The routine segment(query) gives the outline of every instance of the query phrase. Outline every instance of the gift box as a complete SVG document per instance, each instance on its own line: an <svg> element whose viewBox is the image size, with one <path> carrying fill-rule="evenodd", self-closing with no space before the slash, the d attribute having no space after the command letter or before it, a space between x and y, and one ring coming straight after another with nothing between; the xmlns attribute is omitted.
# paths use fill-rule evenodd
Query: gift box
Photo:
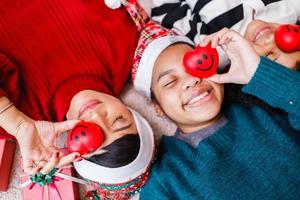
<svg viewBox="0 0 300 200"><path fill-rule="evenodd" d="M35 199L44 200L77 200L79 196L78 195L78 184L70 180L53 175L52 182L43 186L41 186L37 183L33 183L27 184L27 186L22 188L23 198L23 200L37 200ZM70 167L67 168L59 169L59 173L70 177L73 177L75 173L74 169ZM30 182L30 177L27 175L23 175L21 178L22 183Z"/></svg>
<svg viewBox="0 0 300 200"><path fill-rule="evenodd" d="M7 191L8 189L9 181L12 167L15 153L16 144L15 140L14 140L9 137L5 137L0 135L0 178L0 191Z"/></svg>

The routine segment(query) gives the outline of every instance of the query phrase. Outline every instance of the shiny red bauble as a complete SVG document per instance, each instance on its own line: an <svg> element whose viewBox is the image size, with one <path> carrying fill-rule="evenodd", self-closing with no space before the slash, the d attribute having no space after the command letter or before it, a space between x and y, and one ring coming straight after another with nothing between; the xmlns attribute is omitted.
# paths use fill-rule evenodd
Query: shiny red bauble
<svg viewBox="0 0 300 200"><path fill-rule="evenodd" d="M102 144L104 140L104 135L102 129L97 125L93 123L87 122L78 122L74 127L69 133L67 139L67 148L69 152L77 152L81 154L79 155L83 155L94 151L99 148Z"/></svg>
<svg viewBox="0 0 300 200"><path fill-rule="evenodd" d="M286 24L280 26L276 29L274 37L275 37L275 41L278 48L287 53L289 53L300 50L300 26L292 24Z"/></svg>
<svg viewBox="0 0 300 200"><path fill-rule="evenodd" d="M192 75L193 76L201 78L206 78L211 76L215 74L217 70L219 62L219 58L217 50L215 48L211 48L210 44L206 45L208 46L202 47L198 46L193 50L186 52L183 58L183 65L185 68L186 72Z"/></svg>

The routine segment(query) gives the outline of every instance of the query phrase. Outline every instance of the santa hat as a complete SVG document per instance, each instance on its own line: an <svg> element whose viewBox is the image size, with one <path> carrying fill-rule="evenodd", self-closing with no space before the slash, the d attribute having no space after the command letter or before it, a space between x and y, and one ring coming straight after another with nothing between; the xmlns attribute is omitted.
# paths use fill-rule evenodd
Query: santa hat
<svg viewBox="0 0 300 200"><path fill-rule="evenodd" d="M159 24L149 19L146 13L136 1L137 0L105 0L106 5L113 9L119 8L122 4L124 6L137 26L137 29L141 31L140 36L136 50L134 56L134 60L132 72L132 78L135 89L141 92L147 97L151 98L151 85L152 75L154 64L161 52L171 45L177 43L186 43L194 46L194 43L187 37L178 35L177 33L172 30L163 27Z"/></svg>

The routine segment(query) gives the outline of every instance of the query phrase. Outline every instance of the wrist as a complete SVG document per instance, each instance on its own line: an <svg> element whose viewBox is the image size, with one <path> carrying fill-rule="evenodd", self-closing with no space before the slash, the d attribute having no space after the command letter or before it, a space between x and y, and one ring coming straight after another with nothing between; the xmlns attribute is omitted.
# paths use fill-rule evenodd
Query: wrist
<svg viewBox="0 0 300 200"><path fill-rule="evenodd" d="M21 116L15 121L17 122L15 128L13 132L13 134L19 142L20 140L20 139L24 138L24 135L29 133L28 132L32 129L34 129L35 126L34 121L28 118L23 118L25 117Z"/></svg>
<svg viewBox="0 0 300 200"><path fill-rule="evenodd" d="M252 56L251 61L252 61L250 65L248 65L250 66L246 68L248 69L247 71L248 77L247 84L248 84L250 80L251 80L259 66L260 61L260 57L256 54Z"/></svg>

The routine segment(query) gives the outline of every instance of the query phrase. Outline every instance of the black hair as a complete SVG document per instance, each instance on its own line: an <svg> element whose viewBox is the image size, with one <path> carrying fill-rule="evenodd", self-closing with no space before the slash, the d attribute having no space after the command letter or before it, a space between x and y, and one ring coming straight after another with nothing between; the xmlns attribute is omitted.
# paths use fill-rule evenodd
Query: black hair
<svg viewBox="0 0 300 200"><path fill-rule="evenodd" d="M92 162L100 165L104 167L108 167L113 168L121 167L126 165L133 161L137 156L139 152L140 146L140 139L138 134L127 134L116 140L107 146L106 146L102 149L107 151L106 152L101 154L95 155L94 155L86 160L88 160Z"/></svg>

